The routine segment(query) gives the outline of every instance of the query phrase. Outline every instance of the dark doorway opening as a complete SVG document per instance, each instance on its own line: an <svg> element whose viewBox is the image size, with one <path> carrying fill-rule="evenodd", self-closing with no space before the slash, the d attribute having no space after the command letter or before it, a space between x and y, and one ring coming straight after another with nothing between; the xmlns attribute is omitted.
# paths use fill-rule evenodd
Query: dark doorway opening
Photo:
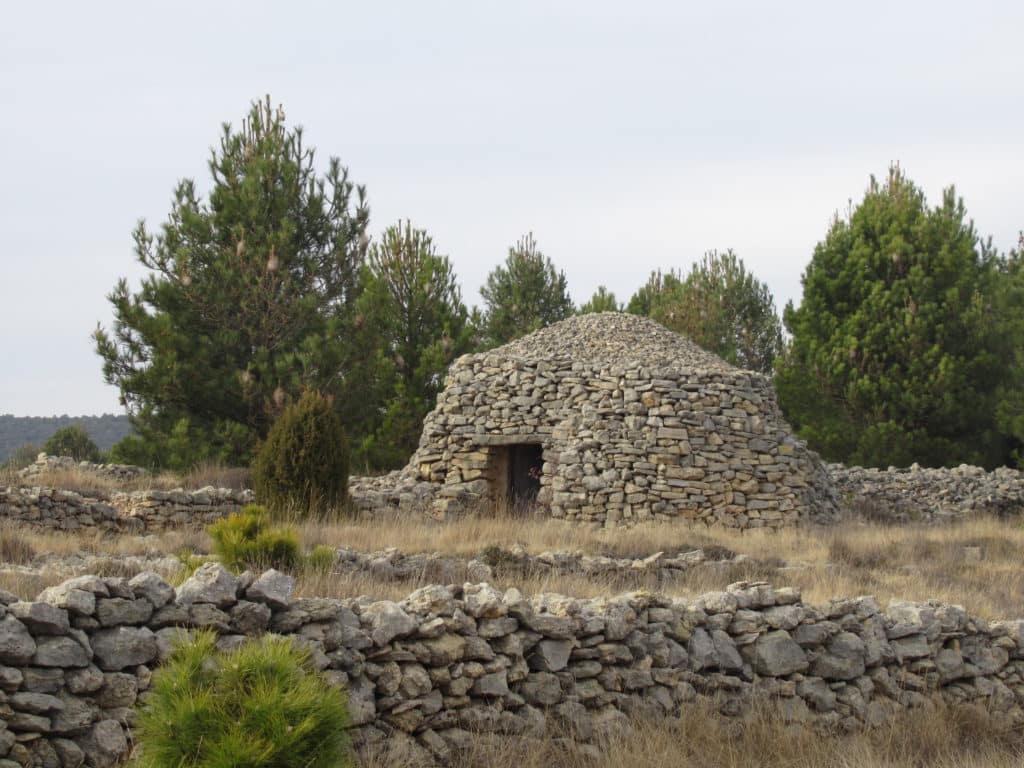
<svg viewBox="0 0 1024 768"><path fill-rule="evenodd" d="M517 505L528 505L536 502L540 488L540 481L543 464L543 450L540 444L514 444L508 446L508 499L510 503Z"/></svg>

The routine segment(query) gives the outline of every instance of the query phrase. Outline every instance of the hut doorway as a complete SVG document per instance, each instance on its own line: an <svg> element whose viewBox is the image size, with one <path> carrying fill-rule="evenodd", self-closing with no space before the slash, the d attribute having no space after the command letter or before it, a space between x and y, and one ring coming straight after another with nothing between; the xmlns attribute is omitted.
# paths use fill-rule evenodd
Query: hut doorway
<svg viewBox="0 0 1024 768"><path fill-rule="evenodd" d="M536 502L540 489L540 481L543 464L543 447L537 443L515 443L493 447L494 467L493 479L496 498L516 507L532 506Z"/></svg>
<svg viewBox="0 0 1024 768"><path fill-rule="evenodd" d="M509 446L509 498L512 503L518 505L533 504L537 499L540 489L540 480L543 463L542 448L539 444L516 444Z"/></svg>

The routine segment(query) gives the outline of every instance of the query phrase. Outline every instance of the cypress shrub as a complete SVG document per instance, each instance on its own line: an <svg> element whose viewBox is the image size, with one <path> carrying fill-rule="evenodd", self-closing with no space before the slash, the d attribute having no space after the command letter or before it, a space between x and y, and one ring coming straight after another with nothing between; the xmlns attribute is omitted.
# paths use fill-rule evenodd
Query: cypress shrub
<svg viewBox="0 0 1024 768"><path fill-rule="evenodd" d="M290 639L270 634L247 642L231 653L215 650L216 635L209 631L199 633L193 641L178 646L166 664L154 672L151 690L133 731L139 747L137 765L141 768L334 768L353 765L347 749L348 714L344 692L327 684L309 664L309 652L294 645Z"/></svg>
<svg viewBox="0 0 1024 768"><path fill-rule="evenodd" d="M315 392L306 392L297 403L288 406L272 427L256 458L253 468L254 489L258 499L273 509L294 511L300 514L324 510L339 504L346 499L349 467L349 443L339 417L328 399Z"/></svg>

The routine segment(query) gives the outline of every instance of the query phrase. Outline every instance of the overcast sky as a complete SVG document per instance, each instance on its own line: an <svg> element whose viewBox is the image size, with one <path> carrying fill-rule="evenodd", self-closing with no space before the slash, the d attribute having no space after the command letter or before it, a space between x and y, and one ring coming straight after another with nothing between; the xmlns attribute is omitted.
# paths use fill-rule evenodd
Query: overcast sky
<svg viewBox="0 0 1024 768"><path fill-rule="evenodd" d="M120 275L139 282L129 233L140 217L155 229L166 219L175 182L189 176L208 190L207 158L225 120L238 124L252 100L270 93L324 161L335 155L368 190L373 236L401 216L428 230L456 267L467 303L479 303L479 287L519 235L532 230L542 251L566 272L574 301L583 302L602 283L625 301L655 267L687 269L705 250L733 248L774 293L778 309L801 298L800 276L835 211L862 197L870 175L882 176L896 160L936 203L944 186L955 183L980 231L1007 251L1024 225L1024 2L522 2L176 2L4 3L0 25L0 413L31 415L117 413L117 391L104 384L89 332L113 319L105 297Z"/></svg>

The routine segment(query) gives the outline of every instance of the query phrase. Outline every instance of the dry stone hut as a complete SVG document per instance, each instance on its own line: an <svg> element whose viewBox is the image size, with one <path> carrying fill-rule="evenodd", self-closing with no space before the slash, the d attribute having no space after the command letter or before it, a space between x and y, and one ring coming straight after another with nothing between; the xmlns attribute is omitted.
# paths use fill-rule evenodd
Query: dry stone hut
<svg viewBox="0 0 1024 768"><path fill-rule="evenodd" d="M695 520L736 528L773 527L831 518L836 511L831 482L817 456L792 436L779 411L770 379L758 373L737 369L649 319L619 312L576 316L486 353L463 356L453 364L434 411L426 417L420 444L405 473L436 485L434 506L438 513L473 500L510 500L515 503L534 503L557 519L613 525L649 520Z"/></svg>

